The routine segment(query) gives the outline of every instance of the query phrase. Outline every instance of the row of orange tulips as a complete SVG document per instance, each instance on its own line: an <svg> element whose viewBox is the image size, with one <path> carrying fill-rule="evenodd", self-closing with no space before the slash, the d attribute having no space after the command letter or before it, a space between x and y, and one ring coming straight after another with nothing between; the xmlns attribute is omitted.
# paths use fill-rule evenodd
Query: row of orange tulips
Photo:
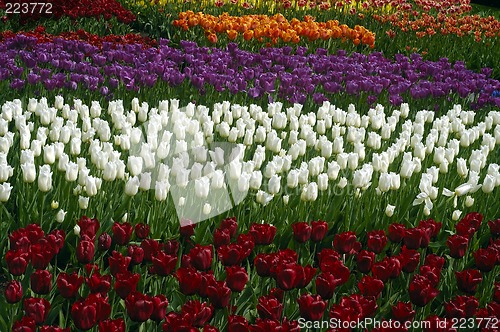
<svg viewBox="0 0 500 332"><path fill-rule="evenodd" d="M246 41L253 39L261 41L265 39L270 39L274 45L280 39L285 42L298 43L303 37L309 41L335 39L351 40L356 45L362 44L367 45L373 48L375 41L375 34L362 26L356 25L353 29L344 24L339 24L338 20L331 20L324 22L317 22L313 16L306 15L302 21L295 18L288 20L281 14L277 14L272 16L262 15L254 15L232 16L226 13L216 16L206 14L199 12L188 11L179 13L179 18L173 22L173 25L181 28L186 31L193 27L200 26L205 32L209 41L216 43L218 34L227 34L228 40L236 40L241 34Z"/></svg>

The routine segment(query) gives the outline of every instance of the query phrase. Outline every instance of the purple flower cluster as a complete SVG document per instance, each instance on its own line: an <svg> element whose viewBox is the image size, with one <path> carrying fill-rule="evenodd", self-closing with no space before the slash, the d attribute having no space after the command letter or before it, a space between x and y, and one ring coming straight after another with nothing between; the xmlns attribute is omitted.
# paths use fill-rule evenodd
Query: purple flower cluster
<svg viewBox="0 0 500 332"><path fill-rule="evenodd" d="M145 48L141 45L131 44L127 45L104 43L101 48L80 41L56 39L51 43L37 43L35 38L18 35L0 44L0 81L8 81L12 89L21 89L25 86L39 83L49 90L57 88L76 89L80 87L93 91L99 90L104 96L120 86L133 91L153 87L159 82L164 82L171 86L177 86L186 82L204 95L208 86L218 92L243 93L252 98L266 98L278 97L291 102L304 103L309 95L318 104L337 95L366 96L369 103L375 102L382 94L394 105L418 99L459 98L475 97L477 107L489 104L500 106L500 98L493 92L500 90L500 82L489 77L492 71L486 68L477 73L467 69L463 62L450 63L446 57L436 62L423 60L420 55L414 54L409 57L397 54L394 59L388 59L378 52L367 55L356 53L348 55L342 49L335 54L329 54L322 48L311 54L304 47L265 48L256 53L239 49L236 44L230 43L225 49L202 47L193 42L183 41L178 48L168 46L168 41L160 39L158 47Z"/></svg>

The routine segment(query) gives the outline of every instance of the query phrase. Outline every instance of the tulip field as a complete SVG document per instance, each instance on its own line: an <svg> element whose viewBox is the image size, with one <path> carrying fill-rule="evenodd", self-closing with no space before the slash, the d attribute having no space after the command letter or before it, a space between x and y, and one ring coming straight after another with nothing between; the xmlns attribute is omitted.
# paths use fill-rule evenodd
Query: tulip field
<svg viewBox="0 0 500 332"><path fill-rule="evenodd" d="M43 2L0 0L0 327L0 331L269 332L500 331L500 9L459 0L55 0Z"/></svg>

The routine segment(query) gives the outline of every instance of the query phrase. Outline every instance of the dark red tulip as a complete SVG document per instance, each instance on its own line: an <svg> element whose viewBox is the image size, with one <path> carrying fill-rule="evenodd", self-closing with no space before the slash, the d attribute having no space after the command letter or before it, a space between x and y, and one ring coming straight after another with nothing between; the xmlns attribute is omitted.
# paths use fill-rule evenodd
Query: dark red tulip
<svg viewBox="0 0 500 332"><path fill-rule="evenodd" d="M79 263L84 264L90 263L93 259L95 251L95 246L93 242L85 240L80 240L76 248L76 256Z"/></svg>
<svg viewBox="0 0 500 332"><path fill-rule="evenodd" d="M231 238L232 238L236 235L238 226L237 223L236 217L232 217L222 220L222 221L219 228L222 230L226 230L228 231Z"/></svg>
<svg viewBox="0 0 500 332"><path fill-rule="evenodd" d="M444 265L445 261L444 257L434 254L430 254L425 257L424 265L427 265L431 267L435 268L439 271L441 271Z"/></svg>
<svg viewBox="0 0 500 332"><path fill-rule="evenodd" d="M331 318L343 321L351 322L365 319L370 317L374 314L377 309L376 299L372 297L366 297L358 294L354 294L349 296L345 296L341 298L340 303L332 305L331 309L329 314Z"/></svg>
<svg viewBox="0 0 500 332"><path fill-rule="evenodd" d="M388 237L390 241L394 243L398 243L402 241L406 234L406 227L402 224L396 223L394 223L389 226Z"/></svg>
<svg viewBox="0 0 500 332"><path fill-rule="evenodd" d="M354 249L356 241L356 234L351 231L350 231L338 234L335 235L333 243L334 248L341 254L345 254L349 253Z"/></svg>
<svg viewBox="0 0 500 332"><path fill-rule="evenodd" d="M226 279L227 285L232 291L237 292L241 292L244 288L248 280L248 274L245 268L238 266L231 266L226 268Z"/></svg>
<svg viewBox="0 0 500 332"><path fill-rule="evenodd" d="M160 294L151 298L153 302L153 311L149 319L159 322L165 318L168 305L169 302L165 296L161 294Z"/></svg>
<svg viewBox="0 0 500 332"><path fill-rule="evenodd" d="M243 248L240 244L232 243L231 244L219 247L217 250L217 255L219 259L224 266L228 266L237 265L241 264L243 260L249 256L251 252L251 250Z"/></svg>
<svg viewBox="0 0 500 332"><path fill-rule="evenodd" d="M224 308L229 305L231 293L231 289L227 285L225 281L219 281L214 284L207 286L207 294L211 302L215 308Z"/></svg>
<svg viewBox="0 0 500 332"><path fill-rule="evenodd" d="M45 245L39 242L31 245L31 252L30 257L32 266L36 269L46 269L52 259L56 254L54 247L50 245Z"/></svg>
<svg viewBox="0 0 500 332"><path fill-rule="evenodd" d="M321 319L326 308L327 302L321 299L322 298L318 295L304 294L296 300L298 304L299 308L300 316L305 319L309 321L316 321Z"/></svg>
<svg viewBox="0 0 500 332"><path fill-rule="evenodd" d="M180 235L184 238L189 238L194 235L194 229L196 225L196 224L188 220L181 220Z"/></svg>
<svg viewBox="0 0 500 332"><path fill-rule="evenodd" d="M399 301L397 304L391 307L392 317L393 319L402 323L408 321L412 321L416 314L416 311L412 309L412 304Z"/></svg>
<svg viewBox="0 0 500 332"><path fill-rule="evenodd" d="M282 313L283 309L283 305L277 298L272 295L267 295L265 296L261 296L258 300L257 311L259 315L262 319L267 319L280 320Z"/></svg>
<svg viewBox="0 0 500 332"><path fill-rule="evenodd" d="M66 234L63 230L53 230L46 238L49 243L54 248L55 254L58 254L60 251L64 246Z"/></svg>
<svg viewBox="0 0 500 332"><path fill-rule="evenodd" d="M416 250L412 249L408 249L404 245L401 250L401 251L397 257L401 264L402 270L403 271L407 273L411 273L415 271L420 261L420 253Z"/></svg>
<svg viewBox="0 0 500 332"><path fill-rule="evenodd" d="M213 242L215 247L218 248L229 244L231 240L230 231L229 229L217 229L214 231Z"/></svg>
<svg viewBox="0 0 500 332"><path fill-rule="evenodd" d="M56 284L59 291L62 297L67 298L72 298L76 296L81 285L83 284L84 278L80 276L75 272L68 274L64 272L60 272L57 278Z"/></svg>
<svg viewBox="0 0 500 332"><path fill-rule="evenodd" d="M468 213L465 217L456 224L456 230L457 234L465 237L470 238L478 231L482 221L482 215L478 213L472 212L473 213Z"/></svg>
<svg viewBox="0 0 500 332"><path fill-rule="evenodd" d="M253 237L249 234L239 234L237 238L237 239L236 243L242 247L244 252L249 253L245 256L251 255L250 254L253 250L255 246L255 243Z"/></svg>
<svg viewBox="0 0 500 332"><path fill-rule="evenodd" d="M179 283L180 292L186 295L192 295L198 292L200 286L201 280L201 276L196 269L192 268L188 268L180 267L176 272L176 277Z"/></svg>
<svg viewBox="0 0 500 332"><path fill-rule="evenodd" d="M248 331L249 329L249 324L247 320L242 316L232 315L230 315L228 319L228 323L227 332L239 332Z"/></svg>
<svg viewBox="0 0 500 332"><path fill-rule="evenodd" d="M295 240L300 243L304 243L308 241L310 238L312 230L312 227L306 222L297 222L292 224L293 234Z"/></svg>
<svg viewBox="0 0 500 332"><path fill-rule="evenodd" d="M28 316L23 316L21 319L14 322L12 328L11 332L36 332L37 328L36 323L34 319Z"/></svg>
<svg viewBox="0 0 500 332"><path fill-rule="evenodd" d="M126 331L126 327L125 322L123 318L118 318L113 320L109 319L102 321L98 323L98 331L101 332L124 332Z"/></svg>
<svg viewBox="0 0 500 332"><path fill-rule="evenodd" d="M406 230L403 240L404 245L409 249L419 249L424 241L424 237L427 235L425 230L421 228L415 227L417 228L411 228Z"/></svg>
<svg viewBox="0 0 500 332"><path fill-rule="evenodd" d="M212 245L203 246L198 244L190 250L189 254L191 261L192 266L201 271L205 271L211 268L212 260Z"/></svg>
<svg viewBox="0 0 500 332"><path fill-rule="evenodd" d="M86 283L92 293L99 293L104 295L108 293L111 288L111 275L102 275L97 271L95 271L92 275L86 278Z"/></svg>
<svg viewBox="0 0 500 332"><path fill-rule="evenodd" d="M113 251L111 256L108 259L110 270L111 275L115 276L120 273L124 273L129 270L128 269L129 265L131 262L132 258L127 256L124 256L120 253L116 251Z"/></svg>
<svg viewBox="0 0 500 332"><path fill-rule="evenodd" d="M369 273L375 261L375 252L372 251L362 250L356 256L357 269L362 273Z"/></svg>
<svg viewBox="0 0 500 332"><path fill-rule="evenodd" d="M215 287L217 286L217 282L214 275L213 276L213 271L208 271L210 272L201 272L200 274L201 278L200 285L198 290L198 294L202 297L208 297L208 287L211 286Z"/></svg>
<svg viewBox="0 0 500 332"><path fill-rule="evenodd" d="M429 303L433 299L438 295L439 291L431 286L429 281L426 277L419 275L415 275L410 283L409 288L409 294L411 302L419 307L423 307Z"/></svg>
<svg viewBox="0 0 500 332"><path fill-rule="evenodd" d="M429 265L424 265L420 267L419 271L420 275L428 279L429 282L432 287L437 287L440 280L441 275L440 271L437 267L433 267Z"/></svg>
<svg viewBox="0 0 500 332"><path fill-rule="evenodd" d="M136 224L135 228L134 228L137 238L142 240L147 238L148 237L150 232L150 226L143 223L138 223L140 224Z"/></svg>
<svg viewBox="0 0 500 332"><path fill-rule="evenodd" d="M312 280L316 274L317 270L317 269L312 267L311 265L307 265L304 267L303 267L299 265L299 267L303 269L304 273L304 278L300 280L299 281L296 287L300 289L303 288L304 288L309 285L309 284Z"/></svg>
<svg viewBox="0 0 500 332"><path fill-rule="evenodd" d="M132 321L139 322L144 322L150 318L154 310L154 304L153 299L149 296L136 291L134 291L129 294L125 300L125 304L127 312Z"/></svg>
<svg viewBox="0 0 500 332"><path fill-rule="evenodd" d="M163 252L164 251L160 251L152 258L153 265L150 272L157 274L161 276L165 276L169 275L174 271L178 261L178 257L174 255L169 255Z"/></svg>
<svg viewBox="0 0 500 332"><path fill-rule="evenodd" d="M52 274L47 270L36 270L30 277L30 283L32 291L36 294L42 295L47 294L51 291L52 287Z"/></svg>
<svg viewBox="0 0 500 332"><path fill-rule="evenodd" d="M198 327L202 327L206 325L208 321L212 318L214 311L213 306L205 302L202 303L196 300L189 300L182 305L182 311L185 315L189 316L189 318L193 326Z"/></svg>
<svg viewBox="0 0 500 332"><path fill-rule="evenodd" d="M374 263L372 267L372 275L376 278L381 280L386 283L390 278L397 278L400 274L402 270L400 261L395 257L385 257L382 261Z"/></svg>
<svg viewBox="0 0 500 332"><path fill-rule="evenodd" d="M444 306L447 318L470 318L474 316L479 306L478 300L473 296L459 296L454 297L451 301L444 303Z"/></svg>
<svg viewBox="0 0 500 332"><path fill-rule="evenodd" d="M97 319L98 315L97 308L95 304L83 299L76 302L72 305L71 311L71 315L74 323L76 327L82 330L88 330L95 326L98 321Z"/></svg>
<svg viewBox="0 0 500 332"><path fill-rule="evenodd" d="M131 224L127 222L121 223L115 222L112 227L113 239L116 244L121 245L127 245L130 240L133 232L133 228Z"/></svg>
<svg viewBox="0 0 500 332"><path fill-rule="evenodd" d="M474 252L473 254L476 266L478 269L484 272L488 272L492 270L494 267L497 261L497 253L496 251L489 248L485 249L481 248Z"/></svg>
<svg viewBox="0 0 500 332"><path fill-rule="evenodd" d="M385 231L381 230L376 230L374 231L368 232L368 237L367 244L368 250L369 250L377 254L382 252L388 241L388 239L385 233Z"/></svg>
<svg viewBox="0 0 500 332"><path fill-rule="evenodd" d="M177 255L180 245L179 241L175 240L167 240L167 241L163 243L160 247L164 252L170 255Z"/></svg>
<svg viewBox="0 0 500 332"><path fill-rule="evenodd" d="M499 218L495 220L488 221L488 225L491 233L493 237L496 237L500 235L500 218Z"/></svg>
<svg viewBox="0 0 500 332"><path fill-rule="evenodd" d="M450 250L450 256L457 259L462 258L465 254L468 244L468 238L456 234L448 237L446 244Z"/></svg>
<svg viewBox="0 0 500 332"><path fill-rule="evenodd" d="M115 284L114 289L118 296L122 298L122 299L126 299L128 295L132 292L136 290L137 285L140 279L140 275L136 273L132 273L128 271L117 274Z"/></svg>
<svg viewBox="0 0 500 332"><path fill-rule="evenodd" d="M16 276L20 276L24 274L26 270L29 260L29 255L27 252L23 252L18 250L8 250L5 256L5 260L10 274Z"/></svg>
<svg viewBox="0 0 500 332"><path fill-rule="evenodd" d="M332 272L324 272L318 275L316 279L316 291L323 299L328 300L332 298L334 294L335 290L338 286L342 285L348 281L350 275L350 271L344 266L346 270L342 269L332 270ZM343 264L340 261L339 264Z"/></svg>
<svg viewBox="0 0 500 332"><path fill-rule="evenodd" d="M252 237L256 245L267 245L271 244L274 240L276 233L276 227L272 225L266 224L261 224L254 223L250 227L248 232Z"/></svg>
<svg viewBox="0 0 500 332"><path fill-rule="evenodd" d="M4 292L4 293L7 303L13 304L18 302L22 299L23 295L23 291L22 286L20 282L16 280L11 280L6 286Z"/></svg>
<svg viewBox="0 0 500 332"><path fill-rule="evenodd" d="M424 220L420 221L418 227L428 229L429 234L431 238L436 238L439 234L440 231L442 227L442 223L436 221L432 219L426 219L428 220Z"/></svg>
<svg viewBox="0 0 500 332"><path fill-rule="evenodd" d="M311 224L312 229L311 234L311 241L316 242L321 242L324 238L325 237L328 230L328 223L325 221L319 220L317 221L312 221Z"/></svg>
<svg viewBox="0 0 500 332"><path fill-rule="evenodd" d="M43 324L47 317L49 313L51 307L50 302L45 299L41 298L36 298L30 297L32 298L26 298L23 303L23 308L25 312L26 316L31 317L38 325Z"/></svg>
<svg viewBox="0 0 500 332"><path fill-rule="evenodd" d="M276 268L276 278L278 287L284 290L290 290L297 287L299 283L305 278L305 275L303 267L295 263L290 263L285 265L278 265Z"/></svg>
<svg viewBox="0 0 500 332"><path fill-rule="evenodd" d="M380 295L384 288L384 282L371 276L367 275L362 277L362 278L358 284L358 290L359 288L361 294L365 296L370 296L377 297Z"/></svg>
<svg viewBox="0 0 500 332"><path fill-rule="evenodd" d="M272 254L258 253L254 260L254 265L256 269L257 273L260 277L267 277L271 275L271 268L276 265L275 264L278 260L278 258L276 254Z"/></svg>
<svg viewBox="0 0 500 332"><path fill-rule="evenodd" d="M329 248L325 248L320 252L317 255L321 271L325 271L324 272L329 270L329 266L340 260L340 256L338 252L334 250Z"/></svg>
<svg viewBox="0 0 500 332"><path fill-rule="evenodd" d="M111 246L112 242L112 240L111 236L107 233L102 233L98 238L98 249L102 251L104 251L108 250Z"/></svg>
<svg viewBox="0 0 500 332"><path fill-rule="evenodd" d="M85 236L89 237L92 241L94 239L100 227L100 223L99 222L96 218L92 218L92 219L86 216L82 216L78 222L77 223L77 224L80 228L80 237Z"/></svg>
<svg viewBox="0 0 500 332"><path fill-rule="evenodd" d="M159 242L153 239L148 238L141 241L140 247L144 250L144 261L149 262L151 262L154 255L160 250L160 246Z"/></svg>
<svg viewBox="0 0 500 332"><path fill-rule="evenodd" d="M482 281L482 275L480 271L475 269L469 269L459 272L455 272L457 283L458 288L462 291L469 294L475 294L477 287Z"/></svg>
<svg viewBox="0 0 500 332"><path fill-rule="evenodd" d="M136 245L130 245L127 250L127 253L130 258L131 256L131 262L134 266L135 265L141 264L144 258L144 250L140 247Z"/></svg>

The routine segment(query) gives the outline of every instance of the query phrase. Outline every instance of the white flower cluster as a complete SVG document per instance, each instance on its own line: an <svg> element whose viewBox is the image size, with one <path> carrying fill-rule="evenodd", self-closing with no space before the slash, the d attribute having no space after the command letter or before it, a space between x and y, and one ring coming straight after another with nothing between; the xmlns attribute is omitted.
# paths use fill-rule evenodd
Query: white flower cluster
<svg viewBox="0 0 500 332"><path fill-rule="evenodd" d="M87 208L90 198L98 194L104 183L123 182L126 195L134 196L140 191L154 189L156 201L164 201L170 191L179 207L195 197L205 215L220 212L216 201L207 201L215 190L231 187L235 204L240 202L249 190L254 192L256 201L264 205L280 195L286 204L290 198L289 191L295 190L303 201L316 201L320 192L327 192L334 187L343 188L349 185L358 196L371 187L377 195L402 189L402 182L420 178L420 183L414 185L415 205L423 204L425 214L429 214L439 194L437 183L441 176L444 188L458 175L464 182L453 191L446 189L441 193L448 196L467 196L467 203L473 205L472 194L481 188L484 193L490 193L500 185L499 164L488 162L488 157L500 141L500 112L492 111L480 122L474 122L475 112L462 110L459 104L437 119L432 111L421 110L411 115L407 103L388 115L380 104L362 116L352 105L345 111L327 102L317 109L306 112L299 104L284 109L282 103L272 103L265 109L255 105L232 105L227 101L215 104L212 109L202 105L189 104L179 109L179 100L162 101L155 109L134 99L130 109L126 109L120 100L110 102L106 111L97 101L87 106L77 99L71 107L58 95L53 106L49 106L46 99L32 99L24 107L19 100L3 103L0 122L0 201L7 202L13 183L8 182L13 173L13 167L20 167L24 183L37 182L39 191L46 192L53 188L53 172L63 173L66 182L75 183L73 193L79 197L80 208ZM8 165L7 155L19 135L20 165ZM386 213L392 215L395 206L388 206ZM182 193L178 190L171 192L174 186L186 190Z"/></svg>

